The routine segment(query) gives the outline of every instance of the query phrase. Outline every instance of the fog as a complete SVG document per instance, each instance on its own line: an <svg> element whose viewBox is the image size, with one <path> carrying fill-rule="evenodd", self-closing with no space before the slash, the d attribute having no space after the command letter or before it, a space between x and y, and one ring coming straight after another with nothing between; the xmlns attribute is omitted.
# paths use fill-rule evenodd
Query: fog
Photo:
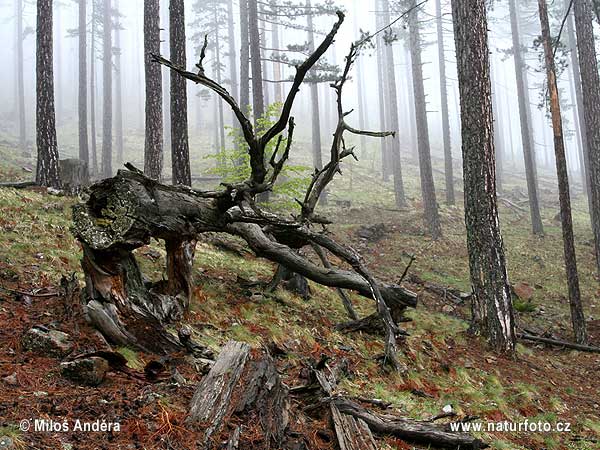
<svg viewBox="0 0 600 450"><path fill-rule="evenodd" d="M500 138L497 144L504 147L506 169L518 172L523 171L523 162L509 15L505 2L495 2L489 17L490 55L493 68L493 90ZM143 159L144 98L143 29L143 0L119 0L112 5L119 13L122 66L121 72L125 145L128 158L139 164ZM77 28L77 1L54 1L54 69L56 113L60 157L77 155L77 38L69 33ZM522 44L527 65L528 87L536 158L539 169L551 177L554 166L551 128L544 100L545 73L540 59L542 48L534 48L534 42L540 33L535 3L520 1ZM438 56L435 22L435 2L431 0L422 5L421 22L423 67L431 145L434 160L443 158ZM6 67L0 74L0 126L4 135L14 136L17 130L16 47L16 1L1 2L0 56ZM360 30L375 32L378 12L374 1L340 0L334 3L346 12L346 20L326 57L329 62L342 65L351 43L360 37ZM216 126L215 94L211 94L208 99L197 95L201 88L188 83L188 103L191 153L196 156L215 153ZM410 106L412 90L406 39L401 35L393 42L400 121L399 138L403 159L415 153L414 120ZM33 149L35 140L35 2L24 3L24 68L26 134L29 148ZM444 17L445 53L452 149L456 168L460 171L460 141L458 88L456 76L453 35L449 1L442 3ZM558 75L567 139L567 158L574 185L580 182L579 144L577 139L571 68L567 67ZM366 99L364 108L365 127L379 130L378 73L377 52L373 49L363 53L359 59ZM201 30L193 25L196 20L194 9L195 0L186 0L188 69L194 68L203 33L207 31L209 40L214 39L215 30ZM311 110L309 88L304 86L294 109L298 130L299 147L309 147ZM321 109L320 119L325 153L334 125L334 96L327 82L319 85ZM345 92L344 105L355 110L348 120L356 124L359 118L356 68ZM306 31L286 29L281 35L281 46L306 43ZM315 16L315 28L321 32L328 30L335 21L335 16ZM99 43L96 54L97 99L102 99L101 55ZM551 26L554 34L559 30L562 6L556 2ZM239 4L234 2L236 52L239 59ZM96 101L96 125L99 141L101 137L102 101ZM273 102L275 86L281 86L285 93L290 83L270 83L265 92ZM375 158L379 142L373 140L368 143L366 158ZM226 46L222 42L221 59L224 75L229 72ZM161 1L162 27L166 29L167 1ZM273 80L272 64L266 61L264 79ZM271 47L270 25L265 23L266 47ZM294 73L292 68L284 67L281 79L287 79ZM225 108L225 126L231 126L233 115ZM392 3L392 18L398 17L403 9ZM226 45L231 37L221 28L220 37ZM205 65L211 67L215 53L211 52ZM168 45L163 45L163 52L168 58ZM562 36L563 44L569 40L565 31ZM398 22L400 31L406 26L402 20ZM295 21L304 27L304 17ZM163 30L163 40L168 40L168 32ZM317 34L317 42L323 34Z"/></svg>

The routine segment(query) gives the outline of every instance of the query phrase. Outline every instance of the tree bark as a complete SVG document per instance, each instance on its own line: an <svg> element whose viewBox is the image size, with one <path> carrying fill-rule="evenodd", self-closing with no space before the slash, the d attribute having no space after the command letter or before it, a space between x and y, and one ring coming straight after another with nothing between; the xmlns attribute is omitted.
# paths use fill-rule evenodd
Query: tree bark
<svg viewBox="0 0 600 450"><path fill-rule="evenodd" d="M223 100L219 97L216 98L217 106L218 122L216 130L218 131L219 139L219 145L217 148L220 153L224 153L226 145L225 140L225 129L223 105ZM215 50L216 72L216 81L220 86L222 83L220 39L220 34L218 30L215 34ZM213 19L216 27L218 24L217 4L215 3L213 7Z"/></svg>
<svg viewBox="0 0 600 450"><path fill-rule="evenodd" d="M112 130L113 124L113 120L112 111L113 107L112 84L112 50L112 17L111 0L103 0L103 99L103 128L102 151L102 177L107 178L112 177L112 144L113 134Z"/></svg>
<svg viewBox="0 0 600 450"><path fill-rule="evenodd" d="M38 0L37 5L37 36L36 59L36 92L37 96L36 109L37 162L36 173L36 183L42 186L60 188L59 154L57 145L54 94L53 47L53 0Z"/></svg>
<svg viewBox="0 0 600 450"><path fill-rule="evenodd" d="M151 61L151 53L160 54L160 0L144 0L144 56L146 97L145 104L145 136L144 159L144 173L151 178L160 180L162 175L163 159L163 128L162 89L161 66Z"/></svg>
<svg viewBox="0 0 600 450"><path fill-rule="evenodd" d="M390 130L396 133L389 143L388 151L393 172L395 201L397 208L406 207L406 201L404 187L400 149L400 131L396 84L393 49L391 43L384 46L387 76L386 85L387 95L384 96L387 100L387 109L390 120ZM385 26L390 23L390 17L389 0L382 0L383 14L382 18Z"/></svg>
<svg viewBox="0 0 600 450"><path fill-rule="evenodd" d="M79 78L78 105L79 159L89 166L90 164L88 140L88 113L87 104L88 100L87 95L87 0L79 0L78 23L78 48Z"/></svg>
<svg viewBox="0 0 600 450"><path fill-rule="evenodd" d="M442 122L442 133L444 153L445 168L446 202L449 206L455 204L454 180L449 118L447 85L445 59L444 39L441 0L436 0L436 14L437 18L436 22L437 34L438 57L439 71L441 112Z"/></svg>
<svg viewBox="0 0 600 450"><path fill-rule="evenodd" d="M465 215L471 279L473 289L472 304L473 325L487 337L490 344L498 351L513 353L515 348L515 329L510 288L506 268L504 249L501 236L497 208L490 73L485 0L452 0L452 5L461 107Z"/></svg>
<svg viewBox="0 0 600 450"><path fill-rule="evenodd" d="M531 121L531 117L529 111L527 85L524 78L525 76L526 66L523 60L520 37L517 6L515 0L509 0L510 18L514 57L517 92L521 130L521 134L526 174L533 234L543 235L543 228L539 204L536 175L534 151L531 132L530 133Z"/></svg>
<svg viewBox="0 0 600 450"><path fill-rule="evenodd" d="M597 269L600 274L600 77L598 73L592 21L592 12L590 0L579 0L574 3L574 10L579 60L580 66L583 97L585 128L587 130L588 156L589 163L588 170L590 182L591 197L592 227L594 235Z"/></svg>
<svg viewBox="0 0 600 450"><path fill-rule="evenodd" d="M273 51L273 55L276 59L280 57L279 49L281 44L280 43L280 34L279 25L275 22L271 24L272 31L271 35L272 45L274 49ZM282 83L274 83L274 99L276 103L282 103L283 100ZM282 79L282 64L274 60L273 65L273 76L274 80L278 81ZM275 0L271 0L271 7L273 8L275 4Z"/></svg>
<svg viewBox="0 0 600 450"><path fill-rule="evenodd" d="M409 39L410 45L414 95L415 99L415 113L417 128L417 133L421 187L424 206L424 212L425 226L430 236L434 239L441 237L441 228L432 170L425 94L423 78L421 55L421 42L418 21L418 12L416 0L412 0L410 4L413 9L409 14Z"/></svg>
<svg viewBox="0 0 600 450"><path fill-rule="evenodd" d="M171 125L171 93L170 72L167 70L162 70L162 81L163 103L163 155L168 152L172 152L172 148L171 144L172 140ZM161 49L163 55L169 55L170 51L170 45L169 38L170 34L169 11L169 6L161 9L161 24L160 28L161 34Z"/></svg>
<svg viewBox="0 0 600 450"><path fill-rule="evenodd" d="M189 154L187 103L187 89L185 80L176 73L171 72L170 87L171 91L170 106L171 152L173 179L173 184L180 184L191 186L191 174ZM186 67L186 44L184 0L169 0L169 13L170 57L172 61L180 67Z"/></svg>
<svg viewBox="0 0 600 450"><path fill-rule="evenodd" d="M567 163L565 153L561 112L553 51L546 0L538 0L542 37L545 54L545 62L552 120L556 166L559 190L560 211L563 239L565 263L572 323L576 342L580 344L587 344L586 324L581 299L574 240Z"/></svg>
<svg viewBox="0 0 600 450"><path fill-rule="evenodd" d="M27 151L26 132L25 100L24 87L24 69L23 46L23 42L24 38L23 33L23 0L16 0L16 19L17 23L16 30L16 41L17 63L16 71L17 83L17 105L18 117L19 139L19 147L23 153Z"/></svg>

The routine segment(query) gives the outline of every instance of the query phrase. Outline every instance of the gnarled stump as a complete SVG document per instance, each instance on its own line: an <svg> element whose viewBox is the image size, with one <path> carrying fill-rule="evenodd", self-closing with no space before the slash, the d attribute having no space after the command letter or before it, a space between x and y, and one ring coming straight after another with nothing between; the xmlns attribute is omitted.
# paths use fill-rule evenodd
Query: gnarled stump
<svg viewBox="0 0 600 450"><path fill-rule="evenodd" d="M201 426L205 431L205 445L207 449L217 447L223 440L221 435L227 432L225 425L229 423L242 423L228 438L230 444L234 449L239 445L245 448L252 443L255 448L283 448L289 421L289 407L288 390L282 383L271 358L261 351L252 351L247 344L231 341L225 345L211 370L198 386L193 397L187 422L191 425ZM256 435L261 436L262 444L257 447ZM261 427L257 434L256 426Z"/></svg>

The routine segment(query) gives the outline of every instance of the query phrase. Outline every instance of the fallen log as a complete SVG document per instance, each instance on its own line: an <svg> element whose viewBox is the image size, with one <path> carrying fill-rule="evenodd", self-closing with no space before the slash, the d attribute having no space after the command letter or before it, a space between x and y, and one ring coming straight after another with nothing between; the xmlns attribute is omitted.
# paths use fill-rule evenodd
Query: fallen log
<svg viewBox="0 0 600 450"><path fill-rule="evenodd" d="M20 182L0 182L0 188L6 188L23 189L29 187L35 186L38 184L34 181L22 181Z"/></svg>
<svg viewBox="0 0 600 450"><path fill-rule="evenodd" d="M533 335L525 333L517 333L517 338L523 340L538 342L544 343L550 345L568 348L580 351L587 352L596 353L600 353L600 347L591 346L560 340Z"/></svg>
<svg viewBox="0 0 600 450"><path fill-rule="evenodd" d="M353 290L364 296L374 299L372 286L362 273L319 265L300 255L296 249L277 241L278 237L293 236L295 241L309 245L313 239L339 253L344 249L327 237L295 225L271 223L267 226L240 221L239 213L229 213L240 208L232 205L230 198L215 194L196 191L184 186L168 186L146 177L133 167L91 186L89 201L74 206L72 231L82 245L84 251L82 263L86 281L86 316L112 342L158 353L167 353L183 349L177 338L163 328L167 324L180 319L188 308L193 285L192 274L196 240L204 232L223 232L243 238L255 253L282 265L291 271L326 286ZM152 283L145 280L132 250L150 243L151 238L164 241L166 250L166 280ZM414 307L417 302L417 295L397 285L378 282L381 297L391 309L396 304Z"/></svg>
<svg viewBox="0 0 600 450"><path fill-rule="evenodd" d="M471 449L476 450L488 447L488 445L466 433L446 431L442 426L427 422L417 421L386 414L382 415L376 414L368 410L357 403L341 397L333 397L330 402L342 413L364 421L372 431L378 434L395 436L405 440L446 448L466 450Z"/></svg>

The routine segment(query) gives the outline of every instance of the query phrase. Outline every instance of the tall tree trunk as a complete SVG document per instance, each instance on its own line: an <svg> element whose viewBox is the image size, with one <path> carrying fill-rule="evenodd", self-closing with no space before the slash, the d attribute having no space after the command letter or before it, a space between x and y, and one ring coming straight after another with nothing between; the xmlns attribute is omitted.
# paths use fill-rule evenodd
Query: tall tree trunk
<svg viewBox="0 0 600 450"><path fill-rule="evenodd" d="M358 106L359 126L361 130L369 129L366 123L366 107L364 91L363 68L363 58L359 55L356 62L356 81L358 101ZM360 39L358 24L359 13L357 12L358 8L358 0L354 0L353 5L353 12L355 17L354 22L354 31L356 39ZM363 158L366 153L366 138L364 135L360 135L360 154Z"/></svg>
<svg viewBox="0 0 600 450"><path fill-rule="evenodd" d="M171 139L172 181L174 185L180 184L191 186L191 174L189 154L187 104L187 91L185 79L172 70L170 79L171 87ZM169 5L170 60L179 67L186 67L186 44L185 23L184 0L170 0Z"/></svg>
<svg viewBox="0 0 600 450"><path fill-rule="evenodd" d="M62 3L58 2L54 6L55 19L56 23L54 40L55 50L54 60L55 82L55 104L56 124L62 124L64 111L63 96L62 71L63 67L62 52L62 17L60 9Z"/></svg>
<svg viewBox="0 0 600 450"><path fill-rule="evenodd" d="M312 137L312 156L313 167L321 170L323 166L322 161L322 150L320 124L321 119L318 88L318 84L314 82L310 84L311 109ZM311 0L306 0L307 27L308 31L308 50L311 55L315 49L314 38L314 29L313 16L311 10Z"/></svg>
<svg viewBox="0 0 600 450"><path fill-rule="evenodd" d="M18 117L19 139L19 147L22 152L26 152L27 148L26 135L25 98L24 97L24 68L23 45L24 36L23 35L23 0L16 0L16 20L17 24L16 29L16 42L17 64L17 70L16 74L17 78L17 105Z"/></svg>
<svg viewBox="0 0 600 450"><path fill-rule="evenodd" d="M228 51L231 94L235 100L239 100L239 94L238 77L236 69L237 62L236 58L235 41L235 32L233 6L233 0L229 0L227 3L227 11L228 33L229 38L228 40L229 46ZM232 112L232 119L234 125L237 121L234 114Z"/></svg>
<svg viewBox="0 0 600 450"><path fill-rule="evenodd" d="M576 0L574 4L574 10L578 51L580 66L582 90L585 94L583 100L585 127L587 131L588 153L588 169L590 182L592 226L594 234L596 259L598 272L600 273L600 77L598 73L592 21L592 13L590 0Z"/></svg>
<svg viewBox="0 0 600 450"><path fill-rule="evenodd" d="M523 151L525 166L532 227L533 233L539 235L543 234L543 228L538 198L537 186L537 182L535 174L535 161L532 137L530 130L531 124L531 117L529 113L527 85L524 78L524 73L526 70L526 66L523 61L521 49L520 35L518 23L517 8L515 0L509 0L510 18L514 57L515 72L516 80Z"/></svg>
<svg viewBox="0 0 600 450"><path fill-rule="evenodd" d="M37 0L37 36L36 59L36 92L37 96L36 113L37 156L36 179L38 185L60 188L59 157L57 144L54 99L53 42L53 0Z"/></svg>
<svg viewBox="0 0 600 450"><path fill-rule="evenodd" d="M280 47L280 38L279 27L274 21L271 25L272 29L271 36L273 49L273 54L276 60L280 55L279 51ZM274 83L274 101L281 104L283 100L282 83L277 82L278 83ZM274 60L273 65L273 77L275 81L278 81L282 79L282 64ZM271 0L271 3L273 10L276 3L274 0Z"/></svg>
<svg viewBox="0 0 600 450"><path fill-rule="evenodd" d="M172 142L171 125L171 94L170 71L162 68L163 115L163 155L168 152L172 152L171 140ZM165 6L162 10L161 19L161 26L160 28L163 33L161 36L161 54L168 55L170 51L169 38L170 33L169 14L169 0L161 0Z"/></svg>
<svg viewBox="0 0 600 450"><path fill-rule="evenodd" d="M263 50L261 48L261 71L263 78L263 93L264 103L266 107L271 104L269 90L270 88L269 83L264 80L269 79L268 72L268 67L266 59L263 54ZM259 20L259 33L261 46L265 48L267 47L266 31L266 22L263 20ZM259 8L258 6L259 16L260 19L264 19L264 3L260 3Z"/></svg>
<svg viewBox="0 0 600 450"><path fill-rule="evenodd" d="M112 176L112 110L113 106L112 97L112 17L111 0L103 0L103 128L102 151L102 177L107 178Z"/></svg>
<svg viewBox="0 0 600 450"><path fill-rule="evenodd" d="M123 163L123 123L122 100L122 77L121 54L122 53L120 35L120 24L115 29L115 83L115 129L116 151L116 157L117 167L121 167ZM119 1L115 0L115 11L119 12ZM139 75L139 66L136 64L136 71ZM138 87L141 83L137 83Z"/></svg>
<svg viewBox="0 0 600 450"><path fill-rule="evenodd" d="M160 180L162 175L163 159L163 126L162 89L161 66L151 61L151 54L160 54L160 0L144 0L144 56L146 97L145 104L145 136L144 159L144 173L151 178Z"/></svg>
<svg viewBox="0 0 600 450"><path fill-rule="evenodd" d="M249 73L250 57L249 30L248 5L248 0L240 0L240 35L241 39L240 56L240 92L239 96L241 110L248 114L250 107L250 77Z"/></svg>
<svg viewBox="0 0 600 450"><path fill-rule="evenodd" d="M412 73L412 67L410 46L405 42L405 74L408 88L407 91L407 101L409 114L408 119L408 134L410 141L410 154L414 162L418 162L418 147L416 135L416 127L415 98L413 88L414 83Z"/></svg>
<svg viewBox="0 0 600 450"><path fill-rule="evenodd" d="M400 153L399 134L400 130L399 123L397 96L393 49L391 44L385 46L386 71L387 77L386 96L390 122L391 131L396 132L396 135L390 140L388 150L392 164L391 165L393 171L395 202L397 207L402 207L406 206L406 202L404 188L402 173L402 166ZM383 20L385 25L390 24L390 19L389 0L382 0Z"/></svg>
<svg viewBox="0 0 600 450"><path fill-rule="evenodd" d="M449 205L455 205L454 180L449 118L448 103L447 84L445 62L444 39L442 21L442 13L441 0L436 0L437 32L438 57L439 67L440 95L442 122L442 131L444 154L445 168L446 202Z"/></svg>
<svg viewBox="0 0 600 450"><path fill-rule="evenodd" d="M409 35L413 81L413 88L415 99L415 108L421 185L424 208L425 225L433 239L441 237L441 229L432 170L425 95L422 68L420 32L418 22L418 13L416 0L412 0L411 5L413 9L409 15Z"/></svg>
<svg viewBox="0 0 600 450"><path fill-rule="evenodd" d="M385 51L384 49L385 43L381 34L376 37L376 47L377 65L380 70L377 70L378 84L379 118L380 123L378 127L382 130L389 130L389 123L386 107L386 97L385 66ZM387 138L380 139L381 145L381 157L382 177L385 182L389 177L388 152L389 154L389 142ZM380 14L376 14L376 28L381 29L384 25ZM380 9L380 0L376 0L376 9Z"/></svg>
<svg viewBox="0 0 600 450"><path fill-rule="evenodd" d="M96 123L96 102L97 94L96 61L96 45L97 23L98 18L96 8L96 2L92 0L91 40L90 63L90 122L91 144L91 160L90 175L94 176L99 173L98 168L97 134Z"/></svg>
<svg viewBox="0 0 600 450"><path fill-rule="evenodd" d="M252 80L252 95L253 99L252 103L253 107L254 123L256 128L258 119L264 116L265 108L264 104L262 71L261 67L260 36L258 22L257 0L248 0L248 21L249 35L250 57L250 61Z"/></svg>
<svg viewBox="0 0 600 450"><path fill-rule="evenodd" d="M576 127L576 131L580 145L580 149L582 173L582 183L584 187L584 191L588 198L588 205L591 213L591 194L589 173L588 169L589 165L589 157L587 131L585 122L581 81L580 66L577 51L577 40L576 42L573 20L573 16L569 15L566 23L569 46L569 58L570 62L569 66L572 74L572 85L575 92L574 100L575 104L574 120ZM566 6L570 5L569 0L566 0Z"/></svg>
<svg viewBox="0 0 600 450"><path fill-rule="evenodd" d="M494 64L493 57L492 57L490 73L491 74L492 92L492 103L494 126L494 139L496 152L496 188L498 192L502 192L503 184L503 168L504 152L503 137L499 120L499 99L496 93L496 86Z"/></svg>
<svg viewBox="0 0 600 450"><path fill-rule="evenodd" d="M78 40L79 86L78 97L79 151L79 159L85 162L89 168L90 162L88 140L88 124L87 93L87 13L86 9L87 4L87 0L79 0L78 23Z"/></svg>
<svg viewBox="0 0 600 450"><path fill-rule="evenodd" d="M550 105L554 138L554 145L559 191L560 210L564 249L565 264L569 296L572 324L577 344L587 344L586 324L581 299L574 241L569 188L569 184L565 151L559 94L555 70L555 66L546 1L538 0L542 37L544 47L548 89L550 100Z"/></svg>
<svg viewBox="0 0 600 450"><path fill-rule="evenodd" d="M496 350L510 353L514 352L516 339L511 296L506 267L504 249L500 230L497 207L493 131L493 119L491 99L491 88L485 0L452 0L452 4L461 109L465 215L471 279L473 288L472 309L474 324Z"/></svg>
<svg viewBox="0 0 600 450"><path fill-rule="evenodd" d="M218 121L217 128L219 135L219 144L218 151L222 154L225 150L225 138L224 117L223 102L221 97L216 98L217 103ZM222 81L220 51L220 34L217 30L215 34L215 50L216 72L216 79L219 85L221 85ZM215 3L213 11L213 15L215 24L218 23L217 6Z"/></svg>

